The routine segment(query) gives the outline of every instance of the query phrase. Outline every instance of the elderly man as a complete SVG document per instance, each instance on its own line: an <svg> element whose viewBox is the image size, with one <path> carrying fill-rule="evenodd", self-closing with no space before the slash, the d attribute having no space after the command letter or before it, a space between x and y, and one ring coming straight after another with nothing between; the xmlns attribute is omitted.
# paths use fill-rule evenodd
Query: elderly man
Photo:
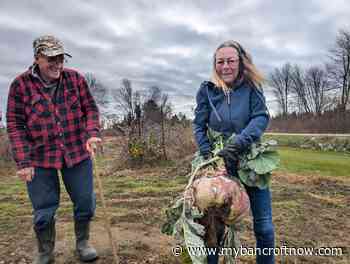
<svg viewBox="0 0 350 264"><path fill-rule="evenodd" d="M95 208L95 195L93 189L93 175L92 162L90 156L93 155L94 145L101 142L99 135L99 113L95 102L82 75L74 70L63 67L66 56L71 57L64 49L62 42L53 36L41 36L33 41L34 57L34 63L28 70L16 77L10 86L7 109L7 130L11 143L13 155L17 165L17 175L26 182L28 194L32 204L34 213L34 228L38 243L38 249L39 253L35 263L41 264L54 262L55 228L55 213L59 205L60 189L58 170L60 170L65 187L74 205L74 223L76 238L76 249L81 261L91 261L97 258L96 250L88 244L90 221L94 214Z"/></svg>

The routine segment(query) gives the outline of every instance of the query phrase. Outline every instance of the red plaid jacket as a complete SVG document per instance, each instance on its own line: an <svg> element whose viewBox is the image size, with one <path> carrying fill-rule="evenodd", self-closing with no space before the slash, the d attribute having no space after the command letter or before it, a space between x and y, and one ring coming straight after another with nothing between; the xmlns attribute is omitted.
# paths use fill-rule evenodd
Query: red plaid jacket
<svg viewBox="0 0 350 264"><path fill-rule="evenodd" d="M88 88L88 86L83 76L76 71L65 68L61 74L54 102L49 94L44 92L44 87L40 79L32 74L32 67L25 72L17 77L11 84L9 93L7 109L7 130L11 143L13 155L19 169L29 167L62 168L64 161L66 166L70 167L89 157L89 154L86 149L86 142L88 138L95 136L99 136L99 115L97 106Z"/></svg>

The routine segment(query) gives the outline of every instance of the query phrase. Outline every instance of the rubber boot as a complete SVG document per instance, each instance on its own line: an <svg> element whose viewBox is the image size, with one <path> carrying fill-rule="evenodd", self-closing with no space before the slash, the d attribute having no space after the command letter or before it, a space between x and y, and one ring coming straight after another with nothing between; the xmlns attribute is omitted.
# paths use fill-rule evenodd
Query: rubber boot
<svg viewBox="0 0 350 264"><path fill-rule="evenodd" d="M90 228L90 221L75 221L76 246L76 250L80 260L84 262L89 262L94 260L98 258L97 252L96 251L93 247L88 244Z"/></svg>
<svg viewBox="0 0 350 264"><path fill-rule="evenodd" d="M54 261L54 255L55 237L56 233L55 228L55 222L54 220L48 224L44 229L39 229L35 227L34 228L36 235L38 246L38 255L34 262L34 264L46 264L53 263Z"/></svg>

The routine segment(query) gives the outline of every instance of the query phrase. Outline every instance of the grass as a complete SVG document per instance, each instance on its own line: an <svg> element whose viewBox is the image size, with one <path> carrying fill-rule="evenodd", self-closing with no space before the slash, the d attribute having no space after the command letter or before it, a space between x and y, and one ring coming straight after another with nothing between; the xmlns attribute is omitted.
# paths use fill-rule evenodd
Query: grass
<svg viewBox="0 0 350 264"><path fill-rule="evenodd" d="M350 137L322 136L316 136L306 135L308 136L300 135L290 135L264 135L263 140L270 140L272 139L277 141L279 146L284 146L300 148L309 149L326 150L324 151L331 150L337 152L347 153L350 154Z"/></svg>
<svg viewBox="0 0 350 264"><path fill-rule="evenodd" d="M284 146L278 149L281 156L281 166L273 180L273 205L277 244L284 242L291 246L307 245L317 248L319 242L325 245L334 245L331 243L349 244L349 238L341 237L344 231L348 229L350 216L346 208L349 195L349 184L350 176L339 181L339 177L345 177L350 175L350 156L341 153L317 151L298 149ZM112 228L117 228L120 236L119 253L124 263L144 263L165 263L174 264L179 262L188 263L185 256L175 259L169 252L170 247L159 230L165 219L164 210L174 198L182 192L187 183L188 178L184 176L188 171L188 162L182 162L177 165L169 163L167 167L157 166L135 169L117 169L113 168L115 160L107 156L97 160L98 171L101 176L108 211L110 215ZM31 252L33 246L28 243L33 241L32 235L28 232L32 224L31 206L27 196L25 184L15 175L15 170L11 167L11 171L0 168L0 241L0 256L7 256L6 263L19 263L9 253L22 247L22 251ZM59 219L64 221L58 225L59 242L74 241L72 225L72 204L62 184L61 203L57 213ZM242 223L241 238L244 245L251 246L255 244L251 221L250 217ZM97 207L95 220L95 226L103 225L104 215L98 191L96 187L97 197ZM160 252L154 251L151 262L147 259L153 243L164 245ZM301 263L304 259L300 257L286 256L283 263ZM331 262L327 262L323 259L312 259L308 263L347 263L345 258ZM242 263L256 263L253 256L242 258ZM126 232L123 238L122 233L124 229L135 233L136 241ZM1 248L2 243L7 242L11 249ZM130 229L135 227L129 224L141 225L140 229ZM68 224L69 228L62 228L62 224ZM151 245L149 237L155 237ZM70 233L62 237L63 231ZM307 177L312 174L321 177ZM101 234L95 233L92 237L97 237ZM68 257L72 259L71 263L75 263L74 257ZM68 256L58 256L61 260ZM71 249L65 249L61 252L67 252ZM18 241L24 241L21 245ZM147 235L142 234L147 231Z"/></svg>
<svg viewBox="0 0 350 264"><path fill-rule="evenodd" d="M281 165L280 170L294 173L303 174L310 174L324 176L335 176L350 177L350 156L349 154L330 152L317 151L311 150L297 149L289 147L280 147L279 151L281 158Z"/></svg>

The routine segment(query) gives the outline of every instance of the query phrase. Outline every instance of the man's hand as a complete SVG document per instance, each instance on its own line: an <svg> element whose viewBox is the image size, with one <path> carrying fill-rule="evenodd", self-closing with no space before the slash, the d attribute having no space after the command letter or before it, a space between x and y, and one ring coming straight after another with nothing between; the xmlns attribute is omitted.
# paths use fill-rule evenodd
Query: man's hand
<svg viewBox="0 0 350 264"><path fill-rule="evenodd" d="M92 157L94 157L97 151L98 145L101 145L102 141L102 139L97 137L92 137L88 139L86 143L86 148L88 152L89 152Z"/></svg>
<svg viewBox="0 0 350 264"><path fill-rule="evenodd" d="M28 182L32 181L32 180L34 176L34 168L32 167L27 167L29 168L24 168L17 171L17 174L23 181Z"/></svg>

